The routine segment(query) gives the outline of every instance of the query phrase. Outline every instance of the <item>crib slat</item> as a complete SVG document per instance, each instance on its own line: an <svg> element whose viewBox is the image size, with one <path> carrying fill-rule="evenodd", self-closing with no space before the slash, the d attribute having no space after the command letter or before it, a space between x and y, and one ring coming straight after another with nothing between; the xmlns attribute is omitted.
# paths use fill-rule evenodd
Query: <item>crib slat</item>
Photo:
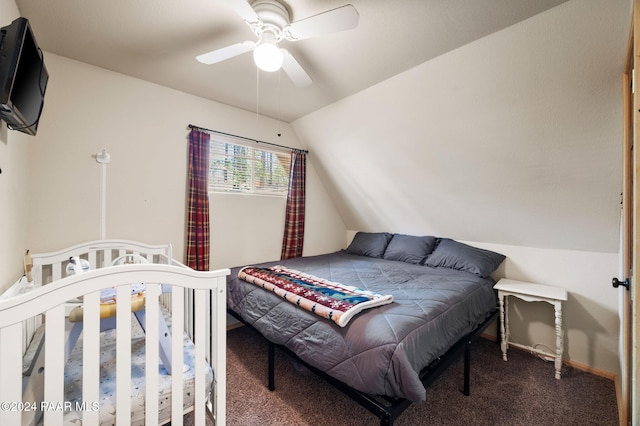
<svg viewBox="0 0 640 426"><path fill-rule="evenodd" d="M173 287L171 295L173 309L172 316L172 342L171 347L172 369L174 372L171 383L172 388L171 392L172 396L171 401L172 406L171 413L171 418L172 425L182 426L183 416L183 382L182 365L184 364L183 341L183 334L181 330L184 330L184 297L185 289L178 287Z"/></svg>
<svg viewBox="0 0 640 426"><path fill-rule="evenodd" d="M183 307L185 315L186 323L185 329L190 338L193 340L194 336L193 319L193 289L186 289L186 294L184 300Z"/></svg>
<svg viewBox="0 0 640 426"><path fill-rule="evenodd" d="M64 403L64 346L60 343L65 341L65 305L61 304L47 310L45 318L45 328L46 332L45 341L45 358L44 403L48 405L44 409L44 420L45 424L62 424L64 411L61 407Z"/></svg>
<svg viewBox="0 0 640 426"><path fill-rule="evenodd" d="M24 332L22 337L23 341L23 353L26 351L34 335L37 330L42 324L42 315L38 315L24 321L23 326Z"/></svg>
<svg viewBox="0 0 640 426"><path fill-rule="evenodd" d="M214 345L212 352L212 358L210 363L214 370L214 381L213 410L216 425L226 425L226 349L227 345L226 340L226 277L216 279L217 286L212 291L212 307L213 311L208 322L211 323Z"/></svg>
<svg viewBox="0 0 640 426"><path fill-rule="evenodd" d="M52 282L54 282L62 278L62 264L60 263L55 263L51 265Z"/></svg>
<svg viewBox="0 0 640 426"><path fill-rule="evenodd" d="M206 341L205 332L206 328L203 326L207 320L206 313L206 303L209 297L209 290L194 290L195 321L195 334L194 338L195 346L194 364L195 376L194 392L195 412L195 425L205 425L204 408L206 406L205 391Z"/></svg>
<svg viewBox="0 0 640 426"><path fill-rule="evenodd" d="M39 284L43 284L43 270L42 265L38 264L34 262L34 264L32 268L32 278L34 283Z"/></svg>
<svg viewBox="0 0 640 426"><path fill-rule="evenodd" d="M97 269L98 267L96 260L97 258L95 249L88 252L88 260L91 266L91 269Z"/></svg>
<svg viewBox="0 0 640 426"><path fill-rule="evenodd" d="M145 336L146 334L145 349L146 363L145 370L146 389L145 402L145 421L146 425L157 425L159 420L158 415L159 410L158 405L159 369L158 370L159 350L159 304L160 286L157 284L152 284L146 283L145 324Z"/></svg>
<svg viewBox="0 0 640 426"><path fill-rule="evenodd" d="M82 414L83 425L99 425L99 411L93 406L99 402L99 368L95 368L100 364L100 292L94 292L84 296L83 303L83 347L82 402L84 403L85 409Z"/></svg>
<svg viewBox="0 0 640 426"><path fill-rule="evenodd" d="M3 403L22 402L21 390L22 386L21 368L22 364L22 357L20 351L20 345L14 344L8 344L3 346L0 352L0 401ZM0 329L0 341L5 342L19 342L22 338L22 323L17 323ZM21 424L21 411L8 409L3 406L0 410L0 424L4 425L17 424Z"/></svg>
<svg viewBox="0 0 640 426"><path fill-rule="evenodd" d="M118 301L116 308L116 333L117 337L116 344L116 424L129 424L131 420L131 311L131 285L123 285L117 287L116 296Z"/></svg>

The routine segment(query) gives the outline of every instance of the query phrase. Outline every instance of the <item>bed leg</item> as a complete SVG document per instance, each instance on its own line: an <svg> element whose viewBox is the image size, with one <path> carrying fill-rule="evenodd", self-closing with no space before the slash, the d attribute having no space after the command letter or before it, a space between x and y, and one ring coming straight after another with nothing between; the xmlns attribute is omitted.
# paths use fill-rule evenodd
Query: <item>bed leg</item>
<svg viewBox="0 0 640 426"><path fill-rule="evenodd" d="M380 419L380 426L393 426L394 421L392 416L388 415L382 415Z"/></svg>
<svg viewBox="0 0 640 426"><path fill-rule="evenodd" d="M268 340L268 388L271 392L275 390L275 344Z"/></svg>
<svg viewBox="0 0 640 426"><path fill-rule="evenodd" d="M464 395L469 396L470 394L470 369L471 341L468 341L465 348L464 357L464 389L463 391Z"/></svg>

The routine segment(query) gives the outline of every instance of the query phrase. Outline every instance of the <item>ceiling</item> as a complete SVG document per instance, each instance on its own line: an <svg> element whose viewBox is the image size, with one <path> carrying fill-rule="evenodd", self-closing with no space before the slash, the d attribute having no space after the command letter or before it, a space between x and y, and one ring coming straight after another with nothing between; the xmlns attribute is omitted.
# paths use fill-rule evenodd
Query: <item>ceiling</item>
<svg viewBox="0 0 640 426"><path fill-rule="evenodd" d="M45 51L267 116L289 122L431 59L556 6L568 0L384 0L286 0L292 22L350 3L359 12L359 26L354 29L296 42L282 41L281 45L290 51L314 81L310 86L298 88L281 72L258 72L249 53L216 64L204 65L194 59L197 55L246 40L255 41L255 36L225 0L46 0L16 0L21 15L30 20L39 45Z"/></svg>

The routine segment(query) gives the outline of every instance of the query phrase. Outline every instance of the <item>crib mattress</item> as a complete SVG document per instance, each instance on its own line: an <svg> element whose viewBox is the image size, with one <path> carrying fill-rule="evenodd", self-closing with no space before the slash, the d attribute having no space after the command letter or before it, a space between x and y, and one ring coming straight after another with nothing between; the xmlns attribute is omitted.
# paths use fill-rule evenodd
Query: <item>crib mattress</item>
<svg viewBox="0 0 640 426"><path fill-rule="evenodd" d="M101 333L100 366L100 394L99 407L101 424L115 424L116 390L116 330L108 330ZM132 316L132 337L131 342L132 350L131 391L132 425L145 425L144 405L145 399L145 343L144 332L136 319ZM82 399L82 334L72 352L65 368L65 401L69 401L74 408ZM184 407L184 413L191 411L194 403L194 384L195 380L194 357L194 345L188 335L183 330L184 365L182 369L184 377L183 395ZM159 422L162 424L171 421L171 376L159 360L157 366L159 370ZM66 411L64 417L64 425L82 425L81 412L73 411ZM206 388L210 390L213 380L213 371L207 364L206 377ZM163 309L167 325L171 330L171 316ZM29 356L33 351L27 350L25 357ZM30 346L37 345L35 337ZM175 365L174 374L180 371ZM28 365L30 361L25 359L24 365Z"/></svg>

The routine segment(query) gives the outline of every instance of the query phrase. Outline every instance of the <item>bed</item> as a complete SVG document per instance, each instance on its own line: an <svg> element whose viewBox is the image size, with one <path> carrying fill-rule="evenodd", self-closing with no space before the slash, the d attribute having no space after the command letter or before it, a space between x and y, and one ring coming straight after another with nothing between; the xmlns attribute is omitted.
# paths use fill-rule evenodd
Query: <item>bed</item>
<svg viewBox="0 0 640 426"><path fill-rule="evenodd" d="M211 416L216 425L225 425L226 387L226 269L207 272L194 271L172 258L171 245L148 245L131 241L104 240L85 243L52 253L26 255L26 275L0 297L0 410L0 424L166 424L182 424L184 414L191 413L195 425L204 425ZM88 270L74 275L73 265L79 258ZM105 291L115 293L117 303L110 304L104 300ZM105 308L112 309L115 316L105 312Z"/></svg>
<svg viewBox="0 0 640 426"><path fill-rule="evenodd" d="M273 389L273 347L279 346L309 368L325 378L378 416L383 424L391 424L411 403L425 400L427 385L461 354L465 354L465 393L469 394L469 344L495 319L497 302L491 275L505 259L503 255L474 247L446 238L424 237L396 234L359 232L346 250L330 254L263 263L257 266L259 271L283 267L314 277L359 288L380 295L390 295L394 301L356 313L344 327L300 307L293 297L264 289L261 281L255 282L243 276L244 268L232 268L228 281L228 308L235 317L259 331L269 342L269 386Z"/></svg>

